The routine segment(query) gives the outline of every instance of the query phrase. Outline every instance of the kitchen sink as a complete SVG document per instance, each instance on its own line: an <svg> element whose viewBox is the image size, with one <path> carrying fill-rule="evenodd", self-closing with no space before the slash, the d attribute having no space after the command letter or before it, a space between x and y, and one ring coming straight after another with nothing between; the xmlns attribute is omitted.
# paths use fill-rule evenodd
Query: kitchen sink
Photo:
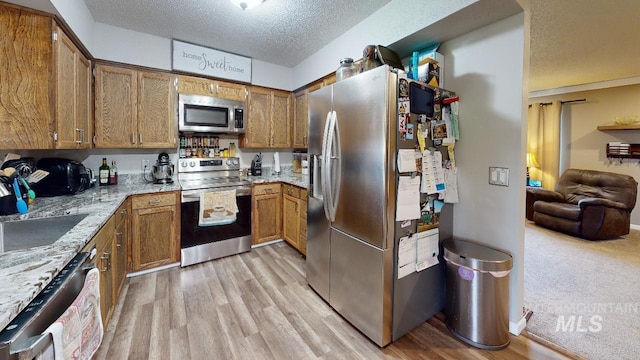
<svg viewBox="0 0 640 360"><path fill-rule="evenodd" d="M70 215L53 217L0 222L0 252L5 252L52 244L85 218L89 214L77 214L75 215Z"/></svg>

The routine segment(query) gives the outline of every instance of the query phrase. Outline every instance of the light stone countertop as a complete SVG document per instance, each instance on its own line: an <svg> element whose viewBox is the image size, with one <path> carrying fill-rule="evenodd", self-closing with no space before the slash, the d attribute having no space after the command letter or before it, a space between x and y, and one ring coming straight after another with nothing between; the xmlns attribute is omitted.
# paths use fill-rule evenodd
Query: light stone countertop
<svg viewBox="0 0 640 360"><path fill-rule="evenodd" d="M2 279L0 289L0 329L5 328L53 278L92 238L129 195L181 190L178 183L163 185L159 184L145 183L139 175L121 176L119 185L103 187L97 186L77 195L42 198L37 198L26 216L31 219L78 214L89 214L83 220L52 244L28 249L0 253L0 279ZM285 167L280 175L272 175L270 169L263 169L263 176L249 176L245 178L253 183L276 182L283 182L306 188L308 183L308 175L294 174L290 168ZM19 220L22 216L16 215L0 216L0 221Z"/></svg>

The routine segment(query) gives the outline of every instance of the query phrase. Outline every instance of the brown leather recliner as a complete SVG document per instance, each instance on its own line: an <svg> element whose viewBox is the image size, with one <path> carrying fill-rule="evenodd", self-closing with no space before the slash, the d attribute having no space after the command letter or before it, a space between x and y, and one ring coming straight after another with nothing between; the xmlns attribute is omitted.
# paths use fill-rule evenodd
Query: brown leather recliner
<svg viewBox="0 0 640 360"><path fill-rule="evenodd" d="M608 239L628 234L630 229L630 215L635 205L636 201L638 183L632 176L599 171L574 169L568 169L562 175L557 183L554 191L538 188L527 188L527 213L537 225L588 239Z"/></svg>

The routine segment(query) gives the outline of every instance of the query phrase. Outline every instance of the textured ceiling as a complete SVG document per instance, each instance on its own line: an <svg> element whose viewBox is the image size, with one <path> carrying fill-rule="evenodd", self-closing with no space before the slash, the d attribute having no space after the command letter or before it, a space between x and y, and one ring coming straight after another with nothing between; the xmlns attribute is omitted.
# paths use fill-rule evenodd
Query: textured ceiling
<svg viewBox="0 0 640 360"><path fill-rule="evenodd" d="M640 1L636 0L531 0L531 29L530 90L546 89L640 76Z"/></svg>
<svg viewBox="0 0 640 360"><path fill-rule="evenodd" d="M288 67L293 67L389 2L389 0L267 0L257 8L244 11L225 0L84 0L95 21L123 28L167 38L174 38L250 57L259 60Z"/></svg>
<svg viewBox="0 0 640 360"><path fill-rule="evenodd" d="M266 0L259 8L243 11L225 0L84 0L96 21L124 28L168 38L175 38L288 67L294 67L391 0ZM530 90L539 90L640 76L640 32L638 18L640 11L640 0L530 0L531 12L531 35Z"/></svg>

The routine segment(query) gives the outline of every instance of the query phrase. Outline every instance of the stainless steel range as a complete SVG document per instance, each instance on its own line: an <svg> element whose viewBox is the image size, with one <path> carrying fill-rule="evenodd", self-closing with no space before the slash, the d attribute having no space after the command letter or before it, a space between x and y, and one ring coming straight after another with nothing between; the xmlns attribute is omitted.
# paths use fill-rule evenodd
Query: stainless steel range
<svg viewBox="0 0 640 360"><path fill-rule="evenodd" d="M252 195L250 182L241 178L239 158L187 158L178 160L178 180L182 190L181 201L181 266L186 266L251 250L251 219ZM199 226L200 206L200 198L203 193L226 190L235 189L238 209L237 218L235 222L229 224L210 226Z"/></svg>

